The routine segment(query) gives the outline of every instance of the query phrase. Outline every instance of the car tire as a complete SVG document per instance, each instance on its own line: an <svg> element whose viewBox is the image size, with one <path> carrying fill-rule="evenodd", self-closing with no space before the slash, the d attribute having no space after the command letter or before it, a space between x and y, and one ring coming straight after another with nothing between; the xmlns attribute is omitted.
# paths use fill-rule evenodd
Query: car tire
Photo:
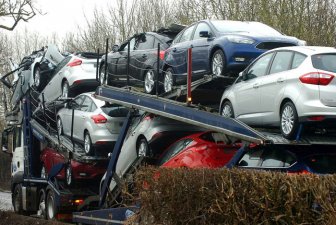
<svg viewBox="0 0 336 225"><path fill-rule="evenodd" d="M69 164L68 166L67 164L66 171L66 178L65 176L66 180L66 184L69 186L71 186L73 182L72 171L71 164Z"/></svg>
<svg viewBox="0 0 336 225"><path fill-rule="evenodd" d="M70 92L68 80L67 82L66 80L62 82L62 86L61 89L62 87L62 92L61 96L62 98L66 98L70 97Z"/></svg>
<svg viewBox="0 0 336 225"><path fill-rule="evenodd" d="M39 89L40 91L42 84L40 69L41 68L37 67L34 70L33 77L34 81L34 85L38 91Z"/></svg>
<svg viewBox="0 0 336 225"><path fill-rule="evenodd" d="M293 139L295 138L298 131L299 126L298 117L297 113L296 108L292 102L288 101L281 107L280 120L280 129L283 136L284 137L288 139Z"/></svg>
<svg viewBox="0 0 336 225"><path fill-rule="evenodd" d="M41 188L39 195L39 202L37 214L40 218L47 219L46 206L46 195L44 190L42 189Z"/></svg>
<svg viewBox="0 0 336 225"><path fill-rule="evenodd" d="M60 117L58 117L57 120L57 131L59 136L63 135L64 131L63 133L63 128L62 121Z"/></svg>
<svg viewBox="0 0 336 225"><path fill-rule="evenodd" d="M47 194L46 203L46 215L48 220L55 220L56 216L58 212L56 205L55 199L55 195L53 191L54 190L49 190Z"/></svg>
<svg viewBox="0 0 336 225"><path fill-rule="evenodd" d="M48 178L48 174L47 173L44 165L42 165L41 172L41 178L46 179Z"/></svg>
<svg viewBox="0 0 336 225"><path fill-rule="evenodd" d="M15 213L20 214L24 214L22 202L22 186L21 184L17 184L14 188L14 190L12 196L12 202L14 210Z"/></svg>
<svg viewBox="0 0 336 225"><path fill-rule="evenodd" d="M230 101L225 101L222 107L221 112L220 112L223 117L234 118L234 111L232 105Z"/></svg>
<svg viewBox="0 0 336 225"><path fill-rule="evenodd" d="M150 148L146 139L144 138L140 138L137 143L137 153L138 157L145 156L143 157L147 157L151 156L151 153Z"/></svg>
<svg viewBox="0 0 336 225"><path fill-rule="evenodd" d="M211 60L211 73L217 77L223 75L225 68L225 59L224 52L222 50L218 49L213 54Z"/></svg>
<svg viewBox="0 0 336 225"><path fill-rule="evenodd" d="M84 136L84 150L86 155L91 155L91 154L93 150L92 141L90 135L88 131L85 131Z"/></svg>
<svg viewBox="0 0 336 225"><path fill-rule="evenodd" d="M100 68L99 78L100 84L106 84L106 85L108 84L108 80L105 73L105 64L103 64Z"/></svg>
<svg viewBox="0 0 336 225"><path fill-rule="evenodd" d="M153 69L149 69L145 72L144 79L144 89L145 93L150 94L154 94L156 89L156 85L155 74Z"/></svg>
<svg viewBox="0 0 336 225"><path fill-rule="evenodd" d="M174 74L173 69L169 67L170 68L168 68L164 71L163 82L164 88L164 92L168 92L172 91L174 84Z"/></svg>

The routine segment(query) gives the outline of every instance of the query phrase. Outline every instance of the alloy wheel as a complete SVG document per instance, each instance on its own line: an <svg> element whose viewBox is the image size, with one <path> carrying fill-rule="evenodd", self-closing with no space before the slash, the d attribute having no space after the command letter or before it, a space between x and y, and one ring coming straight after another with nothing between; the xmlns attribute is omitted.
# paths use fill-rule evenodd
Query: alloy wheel
<svg viewBox="0 0 336 225"><path fill-rule="evenodd" d="M220 76L222 74L223 68L223 59L222 55L218 52L214 54L212 62L212 70L214 75L216 76Z"/></svg>
<svg viewBox="0 0 336 225"><path fill-rule="evenodd" d="M173 86L173 74L171 70L167 70L165 73L164 80L164 91L167 92L171 91Z"/></svg>
<svg viewBox="0 0 336 225"><path fill-rule="evenodd" d="M154 80L154 74L153 70L148 70L145 75L145 79L144 81L145 85L145 89L146 93L152 93L152 92L154 88L155 81Z"/></svg>
<svg viewBox="0 0 336 225"><path fill-rule="evenodd" d="M62 97L64 98L68 98L69 92L69 86L67 82L64 82L62 88Z"/></svg>
<svg viewBox="0 0 336 225"><path fill-rule="evenodd" d="M72 181L72 176L71 165L68 165L67 169L66 170L66 181L67 185L71 185Z"/></svg>
<svg viewBox="0 0 336 225"><path fill-rule="evenodd" d="M222 116L230 118L234 117L233 116L233 112L231 106L227 104L225 104L222 111Z"/></svg>
<svg viewBox="0 0 336 225"><path fill-rule="evenodd" d="M295 117L293 109L291 106L287 105L283 110L282 116L281 119L281 124L283 132L287 135L291 133L292 131L293 130Z"/></svg>
<svg viewBox="0 0 336 225"><path fill-rule="evenodd" d="M100 78L99 76L100 80L100 83L103 84L107 84L107 80L105 78L105 66L103 66L101 67Z"/></svg>
<svg viewBox="0 0 336 225"><path fill-rule="evenodd" d="M36 69L34 78L34 82L36 87L39 87L40 85L41 80L40 73L39 69Z"/></svg>
<svg viewBox="0 0 336 225"><path fill-rule="evenodd" d="M42 166L41 173L41 178L46 179L47 177L46 171L44 166Z"/></svg>
<svg viewBox="0 0 336 225"><path fill-rule="evenodd" d="M84 142L84 149L86 154L90 154L91 150L91 144L92 146L91 142L91 139L89 134L87 133L85 133Z"/></svg>
<svg viewBox="0 0 336 225"><path fill-rule="evenodd" d="M63 133L63 131L62 122L60 118L58 118L57 121L57 129L58 135L62 135Z"/></svg>
<svg viewBox="0 0 336 225"><path fill-rule="evenodd" d="M138 148L138 156L147 156L148 150L148 145L145 140L141 140Z"/></svg>

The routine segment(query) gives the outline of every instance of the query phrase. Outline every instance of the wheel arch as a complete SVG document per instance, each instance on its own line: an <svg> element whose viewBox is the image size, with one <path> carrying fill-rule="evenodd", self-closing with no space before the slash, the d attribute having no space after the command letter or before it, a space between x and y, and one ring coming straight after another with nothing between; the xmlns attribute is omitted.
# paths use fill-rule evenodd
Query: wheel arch
<svg viewBox="0 0 336 225"><path fill-rule="evenodd" d="M210 66L213 55L217 50L221 50L222 51L224 55L225 63L227 63L227 59L226 56L225 51L221 46L217 44L218 45L213 46L213 47L210 52L209 57L209 62L210 62L209 66ZM209 69L211 69L210 67Z"/></svg>

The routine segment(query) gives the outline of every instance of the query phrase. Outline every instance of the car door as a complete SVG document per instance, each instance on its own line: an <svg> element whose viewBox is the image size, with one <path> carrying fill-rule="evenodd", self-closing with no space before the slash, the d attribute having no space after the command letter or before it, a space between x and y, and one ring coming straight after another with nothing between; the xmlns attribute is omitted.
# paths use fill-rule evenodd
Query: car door
<svg viewBox="0 0 336 225"><path fill-rule="evenodd" d="M262 125L272 125L280 121L279 112L282 97L284 93L286 82L286 77L290 72L291 64L294 53L291 51L279 51L275 53L274 58L270 67L269 73L259 79L260 104L260 108L262 116Z"/></svg>
<svg viewBox="0 0 336 225"><path fill-rule="evenodd" d="M172 66L175 73L180 74L186 74L187 72L187 52L188 48L190 48L192 44L192 36L196 25L193 25L185 30L177 42L172 46L168 52L168 56L166 58L167 63L171 66Z"/></svg>
<svg viewBox="0 0 336 225"><path fill-rule="evenodd" d="M130 44L130 51L132 55L132 51L133 53L135 42L135 38L131 38L129 41L122 44L118 51L110 55L112 56L108 58L108 67L109 75L112 79L111 78L113 84L123 86L126 84L127 80L127 66L128 48L128 44Z"/></svg>
<svg viewBox="0 0 336 225"><path fill-rule="evenodd" d="M79 109L79 110L76 111L74 118L75 119L74 126L74 137L81 142L84 141L84 132L86 119L91 117L90 116L91 112L90 112L92 101L88 96L83 95L83 101Z"/></svg>
<svg viewBox="0 0 336 225"><path fill-rule="evenodd" d="M64 134L68 136L71 136L72 122L72 115L74 111L74 127L75 129L75 125L77 122L75 115L76 116L81 106L85 96L81 95L77 97L70 102L69 101L67 108L69 109L65 111L64 112L64 116L63 114L64 121L62 121ZM73 137L75 137L75 130L74 128L73 131Z"/></svg>
<svg viewBox="0 0 336 225"><path fill-rule="evenodd" d="M137 42L135 46L134 54L131 61L132 63L132 71L133 73L131 74L132 84L141 85L142 87L143 83L143 76L147 68L146 67L145 62L150 58L154 51L158 51L154 49L154 43L155 37L152 35L148 34L144 34L139 37Z"/></svg>
<svg viewBox="0 0 336 225"><path fill-rule="evenodd" d="M193 36L192 47L192 69L194 73L205 73L208 71L210 71L209 62L210 57L209 53L210 53L209 49L212 44L214 37L213 38L214 33L208 25L204 22L200 22L197 26ZM210 35L212 36L209 37L201 37L200 32L204 32L206 31Z"/></svg>
<svg viewBox="0 0 336 225"><path fill-rule="evenodd" d="M54 72L53 73L51 78L49 82L43 91L44 95L44 98L46 102L50 102L56 99L60 96L61 90L61 89L63 74L62 75L64 68L71 59L73 57L69 56L65 58L57 65L57 66Z"/></svg>
<svg viewBox="0 0 336 225"><path fill-rule="evenodd" d="M234 106L235 112L235 117L250 125L260 125L262 120L260 113L261 113L260 106L261 105L260 98L260 92L259 88L262 77L268 72L269 64L273 58L274 52L262 56L253 63L243 74L242 79L238 79L241 81L235 84L234 89L234 100L235 98Z"/></svg>

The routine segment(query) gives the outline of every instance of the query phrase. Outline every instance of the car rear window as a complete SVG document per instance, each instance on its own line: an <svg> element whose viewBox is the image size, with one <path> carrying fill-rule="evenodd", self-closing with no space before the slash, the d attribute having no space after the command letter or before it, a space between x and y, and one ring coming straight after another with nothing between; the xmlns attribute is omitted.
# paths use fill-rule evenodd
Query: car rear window
<svg viewBox="0 0 336 225"><path fill-rule="evenodd" d="M322 154L318 155L313 155L306 158L304 160L308 167L314 171L312 172L323 174L329 174L336 173L336 154L326 154L320 155Z"/></svg>
<svg viewBox="0 0 336 225"><path fill-rule="evenodd" d="M126 117L128 113L129 112L127 108L119 106L105 106L101 107L102 111L106 114L111 117Z"/></svg>
<svg viewBox="0 0 336 225"><path fill-rule="evenodd" d="M336 54L318 54L312 56L312 63L314 68L323 70L331 72L336 73Z"/></svg>

